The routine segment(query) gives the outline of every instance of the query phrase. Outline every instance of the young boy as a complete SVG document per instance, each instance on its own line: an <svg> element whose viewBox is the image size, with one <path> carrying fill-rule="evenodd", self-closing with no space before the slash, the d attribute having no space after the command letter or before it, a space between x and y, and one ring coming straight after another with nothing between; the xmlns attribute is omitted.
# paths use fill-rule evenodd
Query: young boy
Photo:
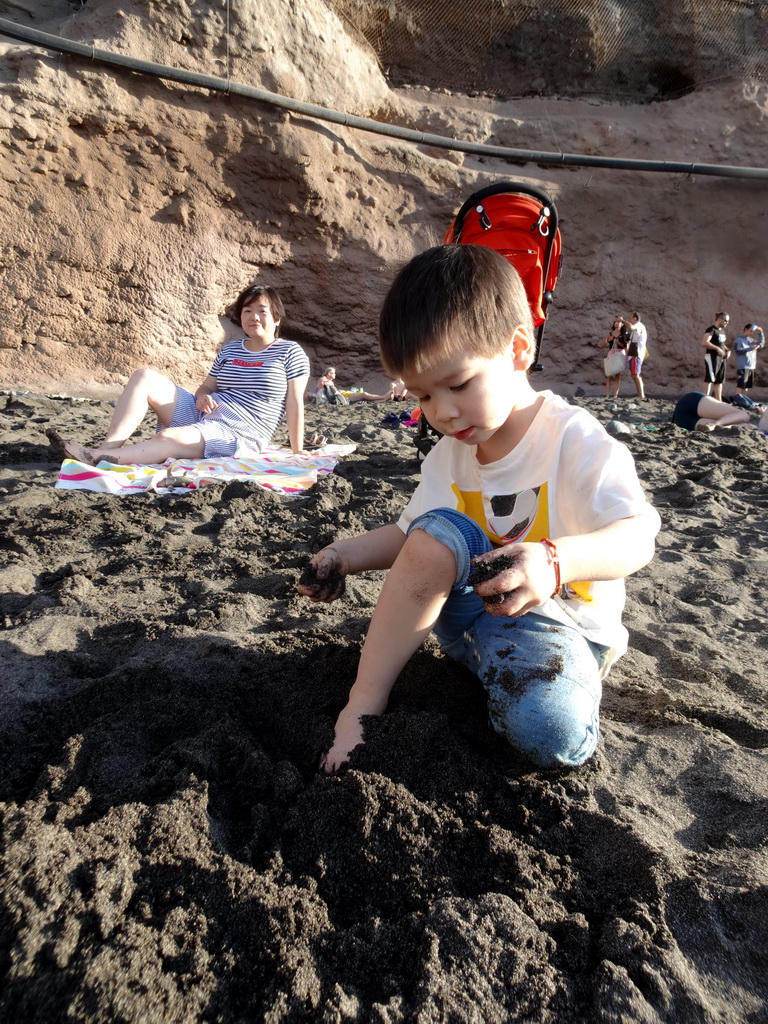
<svg viewBox="0 0 768 1024"><path fill-rule="evenodd" d="M383 305L379 334L382 364L391 375L401 377L432 425L444 435L423 463L421 482L398 522L357 537L338 540L312 557L314 580L299 585L300 592L319 602L341 597L346 574L391 567L375 609L347 704L337 719L334 742L323 762L326 772L334 772L363 740L362 716L382 714L397 675L433 628L444 653L470 667L487 691L492 726L540 766L580 765L597 745L602 676L627 647L627 633L621 623L625 577L651 560L660 519L643 495L628 448L611 438L594 418L549 392L534 392L526 375L536 350L529 306L518 274L502 256L484 246L440 245L415 258L399 273Z"/></svg>
<svg viewBox="0 0 768 1024"><path fill-rule="evenodd" d="M737 385L735 394L749 397L747 392L753 387L756 367L756 351L765 347L765 338L763 328L753 323L745 325L743 334L738 336L734 342L734 350L736 354Z"/></svg>

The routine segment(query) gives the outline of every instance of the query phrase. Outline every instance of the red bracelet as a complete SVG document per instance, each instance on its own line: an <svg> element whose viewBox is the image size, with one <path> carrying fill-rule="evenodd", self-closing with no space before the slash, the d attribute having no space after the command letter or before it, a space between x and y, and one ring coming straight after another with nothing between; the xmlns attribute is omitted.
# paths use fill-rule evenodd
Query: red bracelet
<svg viewBox="0 0 768 1024"><path fill-rule="evenodd" d="M554 565L555 577L555 588L551 596L553 598L559 594L561 589L561 577L559 557L555 543L548 538L542 538L540 542L544 545L550 559L550 564Z"/></svg>

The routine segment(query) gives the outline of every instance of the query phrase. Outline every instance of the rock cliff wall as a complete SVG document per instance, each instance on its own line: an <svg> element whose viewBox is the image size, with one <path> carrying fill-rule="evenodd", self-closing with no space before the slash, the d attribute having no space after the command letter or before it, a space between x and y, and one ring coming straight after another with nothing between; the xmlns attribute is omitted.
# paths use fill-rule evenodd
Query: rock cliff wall
<svg viewBox="0 0 768 1024"><path fill-rule="evenodd" d="M138 365L151 364L189 385L206 373L217 344L236 333L225 310L240 289L256 277L282 288L288 312L285 333L304 343L316 370L333 360L343 381L375 388L383 382L374 348L377 312L393 272L409 256L440 240L458 206L473 190L498 179L520 177L550 190L561 210L565 265L545 339L543 385L599 391L602 362L594 347L614 312L638 308L649 328L648 388L653 393L676 393L699 379L699 339L716 309L728 308L734 325L767 319L763 264L768 207L765 183L688 176L523 166L401 143L222 94L177 85L0 38L0 381L3 385L82 394L114 391ZM241 0L216 10L201 2L22 0L0 6L0 16L111 50L243 82L313 103L432 132L517 148L758 166L768 164L765 127L768 101L766 86L750 80L699 90L674 102L641 106L537 98L503 103L487 98L388 87L369 46L323 0Z"/></svg>
<svg viewBox="0 0 768 1024"><path fill-rule="evenodd" d="M743 76L768 80L768 0L572 0L329 0L371 43L390 81L484 92L505 98L530 95L619 98L635 102L677 97L693 89Z"/></svg>

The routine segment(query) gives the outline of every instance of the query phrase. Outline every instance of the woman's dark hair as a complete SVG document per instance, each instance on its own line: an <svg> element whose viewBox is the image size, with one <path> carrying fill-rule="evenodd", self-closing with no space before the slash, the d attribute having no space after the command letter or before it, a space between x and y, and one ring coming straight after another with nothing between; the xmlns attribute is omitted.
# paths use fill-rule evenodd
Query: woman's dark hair
<svg viewBox="0 0 768 1024"><path fill-rule="evenodd" d="M279 327L285 315L285 309L281 298L277 290L270 286L251 285L244 289L238 296L231 308L229 315L232 322L240 326L243 308L258 298L264 297L269 305L273 317L278 324L275 336L279 335Z"/></svg>

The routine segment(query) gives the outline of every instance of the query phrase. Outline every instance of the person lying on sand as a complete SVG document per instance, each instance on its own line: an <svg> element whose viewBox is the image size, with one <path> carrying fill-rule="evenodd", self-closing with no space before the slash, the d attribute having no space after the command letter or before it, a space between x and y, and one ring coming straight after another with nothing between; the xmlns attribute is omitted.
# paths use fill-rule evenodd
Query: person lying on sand
<svg viewBox="0 0 768 1024"><path fill-rule="evenodd" d="M332 602L342 596L347 574L389 568L361 654L356 680L336 723L334 741L323 762L325 772L335 772L363 740L363 717L384 713L392 686L404 666L433 628L444 652L478 675L488 696L491 725L516 749L542 767L581 765L597 746L602 676L627 647L627 632L621 622L625 578L652 559L660 518L644 496L629 448L610 437L594 417L550 392L534 392L527 377L537 344L523 283L510 263L489 247L462 244L438 246L416 257L398 273L381 311L379 337L382 364L393 374L401 374L433 426L443 434L422 465L421 482L398 521L361 536L339 539L314 555L298 583L298 592L316 601Z"/></svg>
<svg viewBox="0 0 768 1024"><path fill-rule="evenodd" d="M747 410L718 400L701 392L692 392L681 397L676 404L671 419L674 424L683 429L691 431L711 432L717 427L731 427L748 426L752 422L750 414ZM762 431L768 431L768 414L765 406L755 406L754 411L763 414L757 428Z"/></svg>
<svg viewBox="0 0 768 1024"><path fill-rule="evenodd" d="M415 400L415 396L411 395L401 378L392 381L391 388L391 395L393 400L402 401L411 400Z"/></svg>
<svg viewBox="0 0 768 1024"><path fill-rule="evenodd" d="M313 397L315 401L321 404L346 404L359 401L372 402L380 402L393 400L393 389L384 394L379 395L362 391L340 391L336 384L336 369L331 366L325 369L322 375L318 378Z"/></svg>
<svg viewBox="0 0 768 1024"><path fill-rule="evenodd" d="M160 464L169 458L217 458L265 449L285 412L292 451L299 453L304 450L304 417L303 396L309 376L309 359L297 343L279 338L279 328L285 310L278 292L271 287L252 285L241 292L234 304L232 318L245 332L244 338L224 344L213 363L209 375L193 395L156 371L147 368L134 373L116 404L111 424L102 443L92 448L64 439L51 427L44 432L61 457L93 465L103 460L116 464ZM158 416L158 431L152 439L130 445L126 443L143 420L149 407Z"/></svg>

